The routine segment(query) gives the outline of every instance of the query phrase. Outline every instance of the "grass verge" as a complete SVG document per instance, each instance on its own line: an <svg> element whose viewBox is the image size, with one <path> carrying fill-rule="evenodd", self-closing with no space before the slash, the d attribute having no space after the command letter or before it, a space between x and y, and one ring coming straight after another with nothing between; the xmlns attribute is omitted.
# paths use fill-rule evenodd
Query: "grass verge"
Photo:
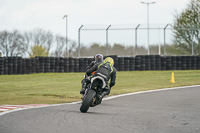
<svg viewBox="0 0 200 133"><path fill-rule="evenodd" d="M40 74L20 75L0 75L0 105L10 104L14 105L27 104L53 104L71 102L76 101L80 101L80 96L79 92L81 87L81 81L83 77L84 73L45 73ZM176 83L172 84L170 83L171 73L173 71L142 71L122 72L118 72L117 75L116 86L113 87L110 95L113 95L125 93L143 91L157 89L167 88L180 86L195 85L200 85L200 73L199 69L194 71L174 71L175 75L175 79Z"/></svg>

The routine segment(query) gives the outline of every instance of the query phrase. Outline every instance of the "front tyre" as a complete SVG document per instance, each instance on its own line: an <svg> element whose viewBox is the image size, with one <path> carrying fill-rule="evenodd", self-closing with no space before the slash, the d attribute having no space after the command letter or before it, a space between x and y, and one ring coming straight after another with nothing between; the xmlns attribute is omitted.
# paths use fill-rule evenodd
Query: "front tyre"
<svg viewBox="0 0 200 133"><path fill-rule="evenodd" d="M83 100L82 104L80 108L80 110L82 113L86 113L88 110L93 101L93 99L96 95L96 91L94 90L90 90L86 96Z"/></svg>

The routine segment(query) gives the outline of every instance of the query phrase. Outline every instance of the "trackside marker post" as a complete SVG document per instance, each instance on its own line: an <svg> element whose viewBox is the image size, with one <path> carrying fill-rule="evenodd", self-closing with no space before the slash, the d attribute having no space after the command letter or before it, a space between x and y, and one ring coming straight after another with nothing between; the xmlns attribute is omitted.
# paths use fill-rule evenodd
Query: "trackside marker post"
<svg viewBox="0 0 200 133"><path fill-rule="evenodd" d="M170 83L171 81L171 83L175 83L174 72L172 72L171 77Z"/></svg>

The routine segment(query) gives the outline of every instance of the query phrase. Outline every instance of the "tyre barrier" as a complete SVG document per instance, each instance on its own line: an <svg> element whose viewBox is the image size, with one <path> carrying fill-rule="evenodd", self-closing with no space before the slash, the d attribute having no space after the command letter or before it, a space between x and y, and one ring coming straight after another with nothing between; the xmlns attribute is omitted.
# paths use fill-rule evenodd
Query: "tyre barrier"
<svg viewBox="0 0 200 133"><path fill-rule="evenodd" d="M0 75L3 75L4 73L4 58L0 57Z"/></svg>
<svg viewBox="0 0 200 133"><path fill-rule="evenodd" d="M79 59L78 58L74 58L74 72L79 72Z"/></svg>
<svg viewBox="0 0 200 133"><path fill-rule="evenodd" d="M124 63L124 57L118 57L118 70L120 71L124 71L125 66Z"/></svg>
<svg viewBox="0 0 200 133"><path fill-rule="evenodd" d="M130 66L129 70L131 71L135 71L135 58L134 57L130 57L130 64L129 68ZM116 69L118 70L117 67Z"/></svg>
<svg viewBox="0 0 200 133"><path fill-rule="evenodd" d="M38 57L32 58L12 57L0 57L0 75L24 74L39 73L50 73L77 72L85 72L86 67L95 59L93 58L75 58L69 57L71 58L53 57ZM115 55L111 55L111 56L114 60L114 66L117 70L118 71L147 71L152 70L150 71L161 70L200 70L200 56L171 56L149 55L140 55L133 57L120 57Z"/></svg>
<svg viewBox="0 0 200 133"><path fill-rule="evenodd" d="M138 71L140 70L141 64L141 56L136 56L135 59L135 70Z"/></svg>
<svg viewBox="0 0 200 133"><path fill-rule="evenodd" d="M64 58L60 58L59 65L59 72L62 73L64 72ZM50 66L49 65L49 67L50 67Z"/></svg>
<svg viewBox="0 0 200 133"><path fill-rule="evenodd" d="M69 72L69 58L64 58L64 72Z"/></svg>

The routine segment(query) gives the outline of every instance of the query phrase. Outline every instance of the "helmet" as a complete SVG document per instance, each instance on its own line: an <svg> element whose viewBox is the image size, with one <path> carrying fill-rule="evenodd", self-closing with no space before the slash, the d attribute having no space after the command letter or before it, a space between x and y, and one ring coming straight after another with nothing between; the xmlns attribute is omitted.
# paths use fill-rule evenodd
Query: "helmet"
<svg viewBox="0 0 200 133"><path fill-rule="evenodd" d="M96 62L103 62L103 55L101 54L96 54L95 59Z"/></svg>
<svg viewBox="0 0 200 133"><path fill-rule="evenodd" d="M111 57L107 57L104 61L104 63L110 62L109 63L113 66L114 65L114 61Z"/></svg>

